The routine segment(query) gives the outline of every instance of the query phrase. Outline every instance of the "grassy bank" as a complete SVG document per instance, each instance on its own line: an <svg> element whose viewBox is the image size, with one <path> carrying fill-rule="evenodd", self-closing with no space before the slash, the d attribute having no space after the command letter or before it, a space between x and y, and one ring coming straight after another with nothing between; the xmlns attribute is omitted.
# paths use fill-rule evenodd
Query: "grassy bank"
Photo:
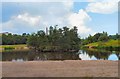
<svg viewBox="0 0 120 79"><path fill-rule="evenodd" d="M106 42L100 42L102 41L99 42L91 43L84 46L82 47L91 48L103 49L108 50L120 50L120 41L119 43L120 40L110 40Z"/></svg>
<svg viewBox="0 0 120 79"><path fill-rule="evenodd" d="M25 44L22 44L18 45L0 45L0 49L4 49L2 50L7 49L22 49L27 48L27 45Z"/></svg>

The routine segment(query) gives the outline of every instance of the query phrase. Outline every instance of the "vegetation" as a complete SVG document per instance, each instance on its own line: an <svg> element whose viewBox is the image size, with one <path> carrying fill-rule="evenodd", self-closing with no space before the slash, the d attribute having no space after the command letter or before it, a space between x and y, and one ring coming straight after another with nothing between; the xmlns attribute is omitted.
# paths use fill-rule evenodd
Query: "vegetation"
<svg viewBox="0 0 120 79"><path fill-rule="evenodd" d="M85 47L89 48L87 47L92 48L102 49L109 50L118 50L119 52L120 48L120 41L119 43L120 40L116 39L116 40L111 39L111 40L104 42L100 41L98 42L92 43L85 45Z"/></svg>
<svg viewBox="0 0 120 79"><path fill-rule="evenodd" d="M41 30L36 33L31 34L28 39L28 43L27 41L28 46L38 51L75 51L79 50L80 37L79 39L77 32L77 27L75 27L71 29L70 29L66 27L61 28L57 29L55 25L54 29L51 25L49 29L49 34L45 34L45 32Z"/></svg>
<svg viewBox="0 0 120 79"><path fill-rule="evenodd" d="M82 45L85 45L90 43L101 42L106 42L112 39L117 40L115 39L120 39L120 35L116 34L117 35L108 35L107 32L102 31L104 32L102 33L97 33L94 35L93 36L89 35L87 38L83 39L82 40Z"/></svg>
<svg viewBox="0 0 120 79"><path fill-rule="evenodd" d="M108 35L107 32L102 31L104 32L102 33L97 33L94 35L93 36L89 35L88 38L84 39L82 39L82 48L95 48L99 49L112 50L120 50L120 41L119 43L120 39L120 35L116 34L117 35Z"/></svg>
<svg viewBox="0 0 120 79"><path fill-rule="evenodd" d="M51 26L49 27L49 31L45 33L43 30L38 31L35 33L29 34L23 33L22 35L7 33L9 34L4 34L4 32L1 36L0 34L0 40L2 40L2 43L0 43L2 46L3 44L2 48L7 49L11 49L16 48L16 46L17 44L20 48L22 43L22 46L24 43L24 45L26 44L29 48L39 51L74 51L79 50L80 47L89 48L87 47L91 48L106 49L116 50L120 49L120 44L119 39L120 41L120 35L118 33L115 35L108 35L107 32L100 33L96 33L96 34L92 36L93 35L89 35L87 38L83 39L80 39L82 38L78 37L77 31L77 27L75 26L71 29L67 27L59 28L56 27L59 25L57 25L53 27ZM8 46L11 45L13 46Z"/></svg>
<svg viewBox="0 0 120 79"><path fill-rule="evenodd" d="M20 49L20 50L23 49L21 50L26 49L27 49L27 45L25 44L21 44L19 45L0 45L0 49L2 49L2 53L3 52L7 50Z"/></svg>
<svg viewBox="0 0 120 79"><path fill-rule="evenodd" d="M6 47L3 49L7 50L16 49L13 47Z"/></svg>
<svg viewBox="0 0 120 79"><path fill-rule="evenodd" d="M102 46L100 45L105 46L112 46L110 45L115 46L116 46L120 45L119 41L118 43L119 40L110 40L106 42L100 42L102 41L98 42L92 43L85 45L88 46Z"/></svg>
<svg viewBox="0 0 120 79"><path fill-rule="evenodd" d="M28 45L24 44L21 44L17 45L0 45L0 48L7 48L11 47L12 48L22 47L26 47Z"/></svg>
<svg viewBox="0 0 120 79"><path fill-rule="evenodd" d="M2 45L11 45L22 44L26 44L27 40L27 36L28 38L29 34L24 33L21 35L14 34L8 33L10 34L3 34L0 36L0 40L2 37Z"/></svg>

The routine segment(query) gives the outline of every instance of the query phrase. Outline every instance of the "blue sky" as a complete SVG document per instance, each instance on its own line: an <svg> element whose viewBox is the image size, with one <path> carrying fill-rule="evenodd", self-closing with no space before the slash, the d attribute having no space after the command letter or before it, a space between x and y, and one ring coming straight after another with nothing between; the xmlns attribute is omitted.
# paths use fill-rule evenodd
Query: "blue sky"
<svg viewBox="0 0 120 79"><path fill-rule="evenodd" d="M85 37L89 35L90 34L96 34L94 33L105 31L109 33L107 34L116 34L118 31L118 19L117 2L75 2L71 0L72 1L66 2L25 2L19 3L21 2L3 2L2 5L2 15L1 14L0 16L2 16L2 30L1 32L8 32L20 34L25 33L23 32L30 33L35 32L39 30L45 30L46 27L53 26L57 24L59 25L59 27L67 26L70 28L72 28L72 26L77 26L78 28L78 32L81 37Z"/></svg>

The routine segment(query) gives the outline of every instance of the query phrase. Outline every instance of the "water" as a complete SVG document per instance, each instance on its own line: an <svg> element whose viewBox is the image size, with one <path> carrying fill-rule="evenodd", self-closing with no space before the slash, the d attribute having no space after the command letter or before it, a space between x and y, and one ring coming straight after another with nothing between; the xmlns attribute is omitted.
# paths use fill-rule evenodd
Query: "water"
<svg viewBox="0 0 120 79"><path fill-rule="evenodd" d="M2 54L2 61L14 61L12 62L16 61L20 62L25 61L39 61L54 60L120 60L120 52L114 51L105 51L101 50L103 51L97 50L80 50L77 52L71 52L73 53L69 52L43 52L45 53L41 52L36 52L29 50L21 50L17 51L19 50L15 51L16 50L12 51L4 51Z"/></svg>
<svg viewBox="0 0 120 79"><path fill-rule="evenodd" d="M80 55L79 53L79 58L81 58L83 60L120 60L120 52L116 51L109 51L101 50L103 51L99 50L95 51L97 50L81 50L79 51Z"/></svg>

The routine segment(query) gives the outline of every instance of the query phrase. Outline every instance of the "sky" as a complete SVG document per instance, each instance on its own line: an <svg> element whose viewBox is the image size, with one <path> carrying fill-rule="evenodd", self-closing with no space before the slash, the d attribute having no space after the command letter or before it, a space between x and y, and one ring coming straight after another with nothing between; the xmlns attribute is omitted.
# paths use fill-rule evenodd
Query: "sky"
<svg viewBox="0 0 120 79"><path fill-rule="evenodd" d="M1 18L0 19L0 28L2 28L2 30L0 30L0 32L8 32L18 34L27 33L31 33L35 32L39 30L45 30L46 27L58 25L57 28L61 28L65 26L72 28L73 26L77 26L79 36L83 38L88 36L89 34L93 35L96 33L106 31L104 32L108 32L109 35L112 35L118 33L118 0L84 0L84 2L82 1L73 0L63 1L62 0L60 1L54 0L56 1L44 1L46 2L41 1L37 2L37 0L33 2L28 2L30 1L24 2L19 2L19 0L11 2L6 0L6 2L2 2L0 8L2 9L0 13L0 17L3 17Z"/></svg>

